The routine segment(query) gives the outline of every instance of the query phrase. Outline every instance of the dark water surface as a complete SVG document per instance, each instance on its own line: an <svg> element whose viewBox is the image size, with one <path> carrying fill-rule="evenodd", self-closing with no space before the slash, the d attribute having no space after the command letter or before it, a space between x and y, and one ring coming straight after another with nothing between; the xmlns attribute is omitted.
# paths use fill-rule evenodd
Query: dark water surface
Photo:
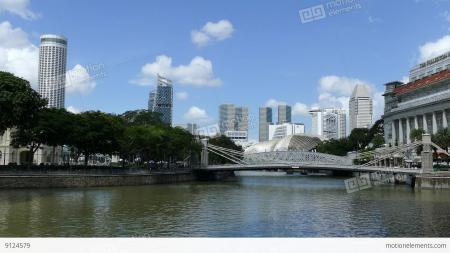
<svg viewBox="0 0 450 253"><path fill-rule="evenodd" d="M435 191L427 190L417 191L407 186L381 186L350 194L345 191L343 179L339 178L311 177L244 177L235 182L203 183L199 182L170 185L78 189L0 190L0 237L22 236L33 237L130 237L138 236L167 237L339 237L343 236L374 237L450 237L450 191Z"/></svg>

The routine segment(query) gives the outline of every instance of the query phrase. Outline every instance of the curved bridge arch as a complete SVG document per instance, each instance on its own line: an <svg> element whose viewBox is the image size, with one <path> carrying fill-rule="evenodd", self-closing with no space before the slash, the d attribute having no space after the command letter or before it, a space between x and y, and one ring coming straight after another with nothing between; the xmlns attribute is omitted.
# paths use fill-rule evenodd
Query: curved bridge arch
<svg viewBox="0 0 450 253"><path fill-rule="evenodd" d="M299 151L273 151L271 152L266 152L250 154L245 154L243 161L249 164L277 163L283 164L300 165L331 165L352 166L352 160L346 157L343 157L315 152Z"/></svg>

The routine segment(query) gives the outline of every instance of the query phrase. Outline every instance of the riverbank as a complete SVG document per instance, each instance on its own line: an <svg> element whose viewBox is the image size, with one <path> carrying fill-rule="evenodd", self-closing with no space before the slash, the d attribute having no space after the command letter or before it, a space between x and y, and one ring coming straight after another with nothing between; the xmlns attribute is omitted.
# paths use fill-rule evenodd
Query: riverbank
<svg viewBox="0 0 450 253"><path fill-rule="evenodd" d="M418 189L433 189L437 190L444 189L450 189L450 172L437 172L433 173L429 173L423 174L417 176L415 182L415 188Z"/></svg>
<svg viewBox="0 0 450 253"><path fill-rule="evenodd" d="M197 176L191 171L174 171L170 172L156 172L141 174L57 174L43 174L21 175L0 175L0 189L40 188L70 188L93 187L122 186L150 185L157 184L169 184L195 181Z"/></svg>

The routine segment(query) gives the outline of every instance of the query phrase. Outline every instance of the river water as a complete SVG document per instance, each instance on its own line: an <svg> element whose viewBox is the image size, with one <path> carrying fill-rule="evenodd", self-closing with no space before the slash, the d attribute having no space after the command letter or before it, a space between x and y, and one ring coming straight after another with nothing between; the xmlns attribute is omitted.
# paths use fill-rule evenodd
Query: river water
<svg viewBox="0 0 450 253"><path fill-rule="evenodd" d="M435 191L429 190L415 191L408 186L380 186L350 194L346 192L342 178L299 176L286 176L284 177L242 177L233 182L214 182L208 183L198 182L169 185L76 189L6 190L0 190L0 237L192 237L392 237L450 237L450 191Z"/></svg>

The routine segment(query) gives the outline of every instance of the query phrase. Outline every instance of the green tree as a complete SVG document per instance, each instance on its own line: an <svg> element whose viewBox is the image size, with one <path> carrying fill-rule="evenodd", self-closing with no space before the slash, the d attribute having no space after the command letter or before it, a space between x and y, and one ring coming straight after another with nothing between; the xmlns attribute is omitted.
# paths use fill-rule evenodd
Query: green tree
<svg viewBox="0 0 450 253"><path fill-rule="evenodd" d="M417 141L421 141L422 139L422 135L426 133L425 132L423 129L419 128L417 129L412 129L410 132L410 139L412 142Z"/></svg>
<svg viewBox="0 0 450 253"><path fill-rule="evenodd" d="M348 138L337 139L333 139L326 141L321 142L317 147L317 151L323 153L335 155L339 156L343 156L347 155L347 153L353 150L353 146L351 142L350 142Z"/></svg>
<svg viewBox="0 0 450 253"><path fill-rule="evenodd" d="M365 128L357 128L353 129L349 137L349 139L352 144L353 151L354 150L360 150L365 148L370 142L369 129Z"/></svg>
<svg viewBox="0 0 450 253"><path fill-rule="evenodd" d="M89 156L92 154L110 154L118 153L120 150L119 141L122 136L125 129L125 124L122 118L114 115L103 113L99 111L91 111L87 112L84 112L73 118L75 122L72 123L76 125L74 128L70 138L70 145L76 147L78 151L84 155L85 159L85 165L88 165Z"/></svg>
<svg viewBox="0 0 450 253"><path fill-rule="evenodd" d="M372 138L371 143L373 144L373 148L377 148L382 147L385 142L384 143L384 139L383 135L377 134Z"/></svg>
<svg viewBox="0 0 450 253"><path fill-rule="evenodd" d="M224 135L223 135L209 139L209 143L213 145L238 151L243 152L243 150L241 146L237 145L229 138ZM224 164L229 163L231 162L227 159L213 153L209 153L209 163L212 164Z"/></svg>
<svg viewBox="0 0 450 253"><path fill-rule="evenodd" d="M436 144L443 149L447 150L450 145L450 129L448 128L444 128L439 130L436 132L437 133L432 135L432 141Z"/></svg>
<svg viewBox="0 0 450 253"><path fill-rule="evenodd" d="M65 144L68 140L67 137L70 132L69 128L72 124L69 119L70 113L63 109L43 108L36 115L34 124L26 128L22 126L18 127L12 134L12 145L16 147L28 147L29 151L29 164L32 164L34 154L43 144L54 147ZM53 163L54 161L54 149L53 151Z"/></svg>
<svg viewBox="0 0 450 253"><path fill-rule="evenodd" d="M128 111L119 116L121 116L124 119L128 126L145 125L159 125L163 124L160 113L153 112L146 110L136 110L132 111Z"/></svg>
<svg viewBox="0 0 450 253"><path fill-rule="evenodd" d="M46 101L42 99L38 93L32 89L28 81L17 77L9 73L0 71L0 135L8 128L19 127L23 129L31 127L36 123L38 111L45 107Z"/></svg>

